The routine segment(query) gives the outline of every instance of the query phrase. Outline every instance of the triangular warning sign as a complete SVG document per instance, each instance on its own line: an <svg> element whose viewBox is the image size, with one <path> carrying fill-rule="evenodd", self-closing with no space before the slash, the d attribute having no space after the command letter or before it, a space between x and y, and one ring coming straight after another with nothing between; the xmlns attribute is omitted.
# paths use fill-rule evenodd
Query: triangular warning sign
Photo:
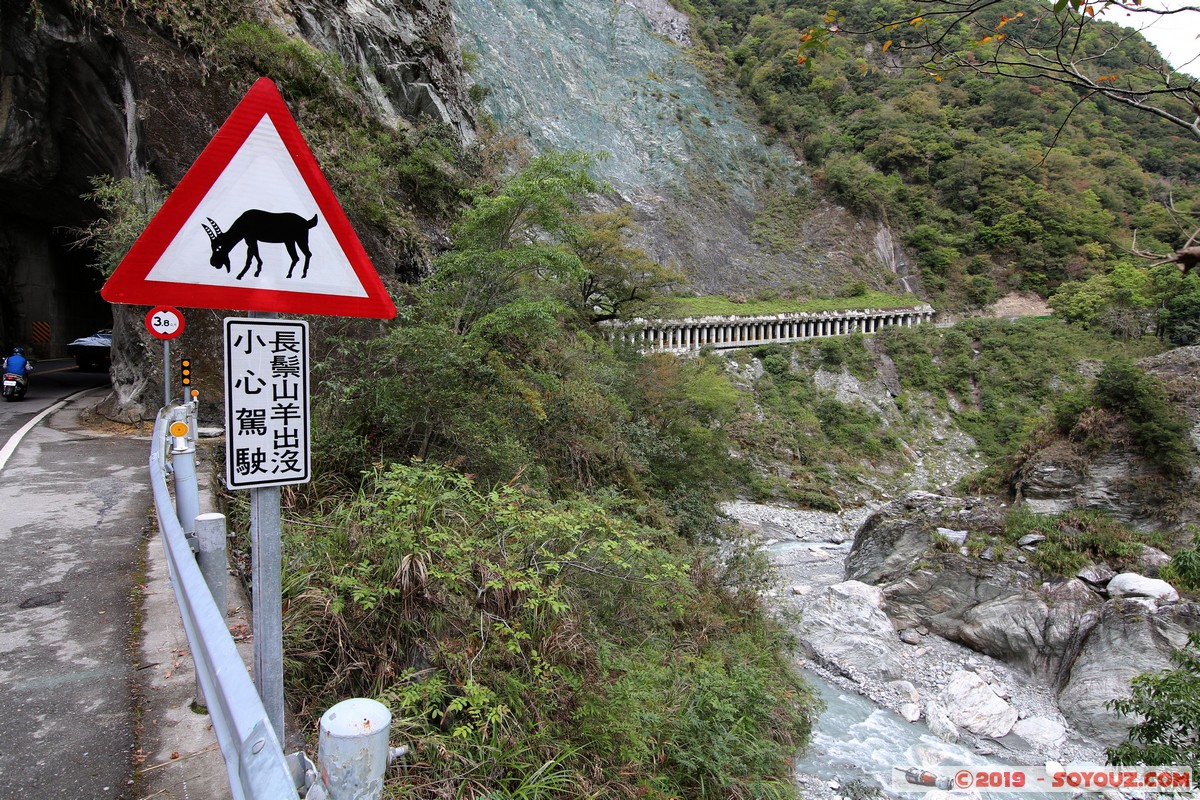
<svg viewBox="0 0 1200 800"><path fill-rule="evenodd" d="M102 298L117 303L382 318L394 318L396 309L272 80L263 77L255 83L174 190L102 289Z"/></svg>

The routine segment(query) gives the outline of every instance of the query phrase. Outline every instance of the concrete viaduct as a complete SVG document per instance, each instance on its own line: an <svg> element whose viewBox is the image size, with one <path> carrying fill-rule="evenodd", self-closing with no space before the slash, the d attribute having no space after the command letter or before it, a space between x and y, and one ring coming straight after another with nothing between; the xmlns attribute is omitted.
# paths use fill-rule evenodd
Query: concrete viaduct
<svg viewBox="0 0 1200 800"><path fill-rule="evenodd" d="M901 326L909 327L932 321L935 313L931 306L924 304L917 306L888 309L868 309L821 312L799 312L752 316L719 316L663 320L636 319L628 321L606 323L608 339L639 347L643 352L687 353L705 348L722 349L742 348L772 343L784 343L856 333L871 334L888 327Z"/></svg>

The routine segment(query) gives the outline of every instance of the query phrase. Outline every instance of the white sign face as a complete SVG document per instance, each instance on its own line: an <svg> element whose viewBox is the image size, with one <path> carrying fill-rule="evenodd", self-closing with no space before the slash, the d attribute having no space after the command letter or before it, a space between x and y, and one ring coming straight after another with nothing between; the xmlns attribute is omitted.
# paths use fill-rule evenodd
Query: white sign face
<svg viewBox="0 0 1200 800"><path fill-rule="evenodd" d="M147 314L145 320L148 331L157 338L165 340L176 338L183 333L184 326L184 319L178 310L171 307L161 306L152 309Z"/></svg>
<svg viewBox="0 0 1200 800"><path fill-rule="evenodd" d="M368 295L316 205L315 200L269 117L264 116L148 274L146 280L215 286L249 288L364 298ZM210 263L220 251L222 265L214 268Z"/></svg>
<svg viewBox="0 0 1200 800"><path fill-rule="evenodd" d="M231 489L247 489L309 482L311 475L308 359L308 325L305 321L266 319L225 318L224 325L226 427L226 484Z"/></svg>

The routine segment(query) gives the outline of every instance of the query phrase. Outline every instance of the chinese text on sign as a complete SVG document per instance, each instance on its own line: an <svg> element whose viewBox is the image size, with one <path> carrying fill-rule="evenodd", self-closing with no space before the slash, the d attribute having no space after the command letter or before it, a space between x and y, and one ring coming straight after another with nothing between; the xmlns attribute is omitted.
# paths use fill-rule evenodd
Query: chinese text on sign
<svg viewBox="0 0 1200 800"><path fill-rule="evenodd" d="M226 481L229 489L246 489L308 482L311 476L308 365L308 326L306 322L290 320L226 318L224 322L226 401Z"/></svg>

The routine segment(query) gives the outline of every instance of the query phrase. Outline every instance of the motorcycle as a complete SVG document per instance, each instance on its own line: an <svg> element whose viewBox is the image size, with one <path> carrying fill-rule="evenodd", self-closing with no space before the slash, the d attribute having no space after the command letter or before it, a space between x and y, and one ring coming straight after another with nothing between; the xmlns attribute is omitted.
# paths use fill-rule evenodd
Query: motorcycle
<svg viewBox="0 0 1200 800"><path fill-rule="evenodd" d="M5 372L3 376L2 386L0 384L0 394L2 394L6 401L20 400L24 397L27 387L27 377L21 374Z"/></svg>

